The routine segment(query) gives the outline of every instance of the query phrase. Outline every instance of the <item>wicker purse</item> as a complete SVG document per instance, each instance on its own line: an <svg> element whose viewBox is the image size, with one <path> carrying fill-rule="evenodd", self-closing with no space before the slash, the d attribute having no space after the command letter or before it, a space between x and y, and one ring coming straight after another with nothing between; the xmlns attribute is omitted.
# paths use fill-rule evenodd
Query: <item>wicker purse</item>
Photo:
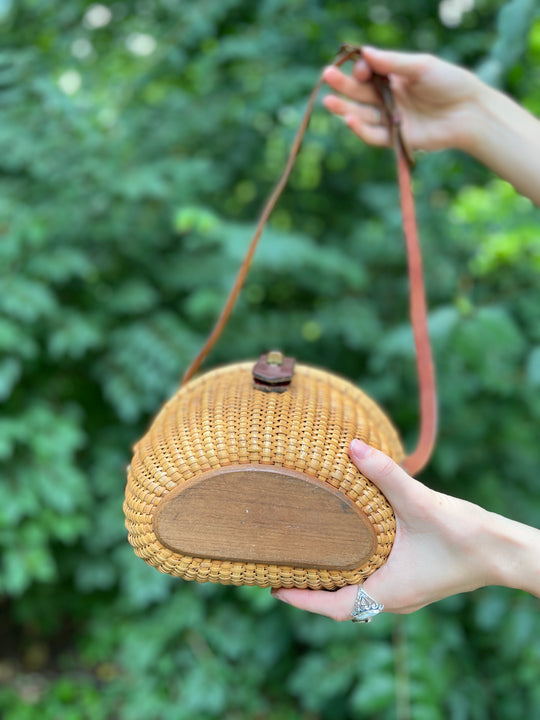
<svg viewBox="0 0 540 720"><path fill-rule="evenodd" d="M188 580L226 584L333 589L362 581L387 561L395 536L395 517L387 498L351 463L347 446L357 436L402 463L411 472L417 472L427 461L433 448L436 422L436 401L433 366L428 336L421 264L410 179L410 166L387 78L373 74L373 82L385 109L397 159L403 219L408 252L412 318L420 383L421 424L417 449L406 458L397 432L379 406L352 383L326 371L302 365L276 351L265 354L256 362L241 362L194 376L224 327L242 285L261 232L289 177L322 80L314 89L284 171L261 216L247 255L221 316L204 347L186 373L180 389L159 412L145 436L136 444L128 475L124 508L129 540L138 556L159 570ZM334 63L336 67L361 55L360 47L343 46Z"/></svg>

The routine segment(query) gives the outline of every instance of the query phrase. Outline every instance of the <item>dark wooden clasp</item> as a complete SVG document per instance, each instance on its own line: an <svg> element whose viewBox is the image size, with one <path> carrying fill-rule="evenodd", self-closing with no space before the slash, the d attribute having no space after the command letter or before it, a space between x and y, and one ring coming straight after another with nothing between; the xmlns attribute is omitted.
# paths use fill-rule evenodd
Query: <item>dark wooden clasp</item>
<svg viewBox="0 0 540 720"><path fill-rule="evenodd" d="M294 372L295 358L286 357L279 351L272 351L265 354L262 354L253 368L253 374L254 384L256 388L266 392L285 392L289 386L292 380Z"/></svg>

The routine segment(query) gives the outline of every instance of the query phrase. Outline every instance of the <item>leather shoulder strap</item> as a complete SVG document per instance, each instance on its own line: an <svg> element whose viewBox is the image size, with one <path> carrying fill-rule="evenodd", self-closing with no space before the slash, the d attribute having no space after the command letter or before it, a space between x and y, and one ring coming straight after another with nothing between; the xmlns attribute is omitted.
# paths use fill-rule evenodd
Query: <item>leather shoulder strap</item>
<svg viewBox="0 0 540 720"><path fill-rule="evenodd" d="M437 429L437 399L434 368L427 326L427 316L421 254L419 245L411 178L411 159L401 131L401 121L387 77L372 73L372 82L381 100L392 137L392 144L396 155L403 225L406 242L410 291L410 314L415 344L420 401L420 428L416 449L404 459L403 466L410 474L418 473L427 463L433 451ZM188 368L182 380L182 385L192 378L221 335L243 284L259 240L267 221L290 177L319 91L323 83L322 77L314 88L291 148L286 165L261 214L247 252L237 275L233 288L215 325L200 352ZM343 45L332 64L339 67L348 61L362 57L361 46Z"/></svg>

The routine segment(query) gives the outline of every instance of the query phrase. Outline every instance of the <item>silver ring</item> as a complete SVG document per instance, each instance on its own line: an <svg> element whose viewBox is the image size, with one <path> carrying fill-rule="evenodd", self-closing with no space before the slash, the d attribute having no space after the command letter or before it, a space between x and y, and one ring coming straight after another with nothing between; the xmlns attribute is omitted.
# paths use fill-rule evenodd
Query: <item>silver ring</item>
<svg viewBox="0 0 540 720"><path fill-rule="evenodd" d="M382 113L380 109L374 105L373 109L374 115L374 125L381 125L382 123Z"/></svg>
<svg viewBox="0 0 540 720"><path fill-rule="evenodd" d="M363 585L359 584L357 593L354 605L351 614L352 622L359 623L367 623L384 609L384 605L377 602L366 593L363 589Z"/></svg>

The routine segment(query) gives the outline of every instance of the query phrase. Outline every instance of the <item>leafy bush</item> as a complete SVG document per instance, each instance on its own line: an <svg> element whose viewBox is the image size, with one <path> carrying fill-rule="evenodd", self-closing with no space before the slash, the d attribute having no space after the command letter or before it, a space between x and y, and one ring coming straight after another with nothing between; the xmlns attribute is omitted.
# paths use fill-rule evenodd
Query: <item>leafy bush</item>
<svg viewBox="0 0 540 720"><path fill-rule="evenodd" d="M0 255L4 281L0 302L0 454L4 470L0 486L1 606L0 714L7 720L242 718L303 719L398 718L517 718L538 714L539 619L534 599L496 587L445 601L406 618L383 616L372 626L358 629L277 605L265 590L193 585L162 576L136 558L126 542L121 505L130 447L175 386L220 309L264 199L280 171L308 93L320 70L344 39L436 52L477 68L539 113L540 16L530 1L483 2L454 22L418 0L407 4L303 3L290 0L114 3L110 6L28 1L0 4L0 27L4 40L0 60ZM451 153L421 158L415 176L440 389L442 428L437 452L424 481L527 523L536 523L540 506L536 484L540 455L535 428L540 419L539 211L468 158ZM237 309L210 363L253 357L277 344L301 360L328 367L360 383L388 409L409 444L415 437L417 412L412 341L405 310L407 291L392 155L362 145L318 107L290 185L271 220Z"/></svg>

